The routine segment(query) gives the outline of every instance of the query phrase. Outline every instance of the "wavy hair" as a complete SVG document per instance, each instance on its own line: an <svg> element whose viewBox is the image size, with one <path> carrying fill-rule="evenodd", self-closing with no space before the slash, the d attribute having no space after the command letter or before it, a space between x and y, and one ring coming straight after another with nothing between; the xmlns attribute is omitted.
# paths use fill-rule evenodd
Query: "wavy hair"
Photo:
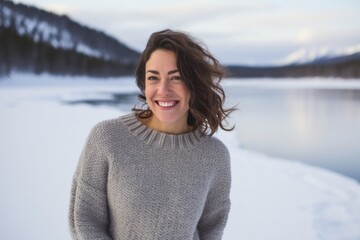
<svg viewBox="0 0 360 240"><path fill-rule="evenodd" d="M189 103L189 111L187 123L194 130L198 129L202 135L213 135L219 127L227 131L232 131L234 127L228 128L224 126L224 121L235 108L224 109L225 93L220 83L225 74L224 70L217 60L210 53L207 48L187 34L167 29L162 31L152 33L148 41L145 49L141 55L136 70L136 83L141 91L139 98L146 107L145 86L145 70L146 64L153 52L158 49L170 50L176 54L178 70L191 95ZM140 118L150 118L153 114L147 105L146 109L139 109L134 107L133 110L137 112Z"/></svg>

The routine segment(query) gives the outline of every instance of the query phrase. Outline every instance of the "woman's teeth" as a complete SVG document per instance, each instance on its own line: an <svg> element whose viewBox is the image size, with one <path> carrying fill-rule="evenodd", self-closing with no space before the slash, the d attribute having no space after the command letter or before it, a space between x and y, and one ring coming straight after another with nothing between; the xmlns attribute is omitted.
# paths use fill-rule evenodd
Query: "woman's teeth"
<svg viewBox="0 0 360 240"><path fill-rule="evenodd" d="M164 102L158 101L158 105L162 107L171 107L175 105L176 103L176 101Z"/></svg>

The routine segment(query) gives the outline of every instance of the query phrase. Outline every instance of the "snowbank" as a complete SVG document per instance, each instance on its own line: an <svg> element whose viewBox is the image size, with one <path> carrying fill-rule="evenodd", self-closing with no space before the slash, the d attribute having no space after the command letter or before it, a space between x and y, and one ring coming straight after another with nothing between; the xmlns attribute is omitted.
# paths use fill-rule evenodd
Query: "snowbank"
<svg viewBox="0 0 360 240"><path fill-rule="evenodd" d="M76 105L61 104L66 100L87 98L108 99L108 93L115 90L121 93L133 93L136 89L132 79L111 80L101 83L88 79L56 78L48 76L15 75L13 79L0 81L0 186L1 196L0 213L1 239L62 239L70 239L67 224L67 216L71 181L80 152L89 130L96 122L124 114L125 110L119 110L109 107L92 107L84 104ZM347 239L360 239L360 186L356 181L322 169L312 167L296 162L274 158L240 148L233 133L220 132L216 135L229 147L232 158L232 209L224 236L224 240L249 239L253 240L274 239L278 240Z"/></svg>

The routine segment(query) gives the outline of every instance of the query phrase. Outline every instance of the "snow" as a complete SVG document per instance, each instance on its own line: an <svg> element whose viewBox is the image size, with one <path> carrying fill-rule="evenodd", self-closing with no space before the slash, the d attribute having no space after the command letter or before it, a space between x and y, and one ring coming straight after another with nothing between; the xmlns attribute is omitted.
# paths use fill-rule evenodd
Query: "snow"
<svg viewBox="0 0 360 240"><path fill-rule="evenodd" d="M220 137L231 150L233 187L231 197L233 204L225 234L223 239L299 239L360 239L360 199L359 184L353 180L336 174L327 170L312 167L296 162L272 158L259 153L251 152L236 146L236 140L225 134Z"/></svg>
<svg viewBox="0 0 360 240"><path fill-rule="evenodd" d="M322 48L312 48L310 49L306 48L302 48L290 54L284 58L281 62L281 63L286 64L291 64L295 63L298 64L310 62L315 60L316 59L328 56L330 56L334 57L334 53L330 52L330 49L329 49L325 47L320 47Z"/></svg>
<svg viewBox="0 0 360 240"><path fill-rule="evenodd" d="M283 59L279 61L279 64L299 64L311 62L317 59L323 58L326 57L337 57L345 55L349 55L354 54L360 52L360 44L352 46L349 46L345 48L336 48L338 49L330 48L325 46L319 47L305 48L301 48L290 54Z"/></svg>
<svg viewBox="0 0 360 240"><path fill-rule="evenodd" d="M82 43L78 43L80 44L77 44L76 49L77 52L83 53L89 56L91 56L100 58L104 57L102 56L103 54L99 51L94 49ZM106 59L110 59L108 58L103 58Z"/></svg>
<svg viewBox="0 0 360 240"><path fill-rule="evenodd" d="M0 8L0 12L1 10L4 17L2 20L3 21L5 21L1 23L0 21L0 26L2 25L6 27L8 27L10 24L10 18L9 18L11 14L11 10L8 8L4 6L5 7Z"/></svg>
<svg viewBox="0 0 360 240"><path fill-rule="evenodd" d="M86 105L67 105L61 103L67 100L75 100L92 98L101 99L108 99L111 92L124 93L136 93L137 89L132 78L110 79L102 82L83 77L75 78L44 75L39 76L22 74L15 74L9 79L0 79L0 184L1 198L0 213L1 239L62 239L70 239L67 222L68 207L70 195L70 185L80 152L90 128L96 123L104 119L114 118L128 112L131 108L93 107ZM249 151L240 147L234 133L230 132L218 132L217 136L228 146L232 159L232 189L231 193L232 207L223 240L243 239L260 240L266 239L287 240L340 240L344 239L353 240L360 239L360 185L354 180L326 170L283 159L276 159L263 154ZM341 82L336 87L344 87L347 83ZM233 81L229 81L224 84L240 84ZM308 81L303 81L300 85L312 84Z"/></svg>

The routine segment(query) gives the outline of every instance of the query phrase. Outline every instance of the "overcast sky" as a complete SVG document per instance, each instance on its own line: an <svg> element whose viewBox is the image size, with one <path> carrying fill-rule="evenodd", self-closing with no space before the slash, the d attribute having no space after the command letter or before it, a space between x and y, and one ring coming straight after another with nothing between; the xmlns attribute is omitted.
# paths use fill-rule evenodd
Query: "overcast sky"
<svg viewBox="0 0 360 240"><path fill-rule="evenodd" d="M61 14L66 14L71 18L81 23L105 32L113 36L135 50L142 51L149 36L152 32L168 28L184 31L189 33L206 44L212 53L224 64L241 64L258 65L277 64L328 52L332 53L351 52L355 49L360 50L360 0L251 0L246 1L232 0L183 0L179 1L169 0L101 0L97 1L79 0L23 0L18 2L30 4Z"/></svg>

